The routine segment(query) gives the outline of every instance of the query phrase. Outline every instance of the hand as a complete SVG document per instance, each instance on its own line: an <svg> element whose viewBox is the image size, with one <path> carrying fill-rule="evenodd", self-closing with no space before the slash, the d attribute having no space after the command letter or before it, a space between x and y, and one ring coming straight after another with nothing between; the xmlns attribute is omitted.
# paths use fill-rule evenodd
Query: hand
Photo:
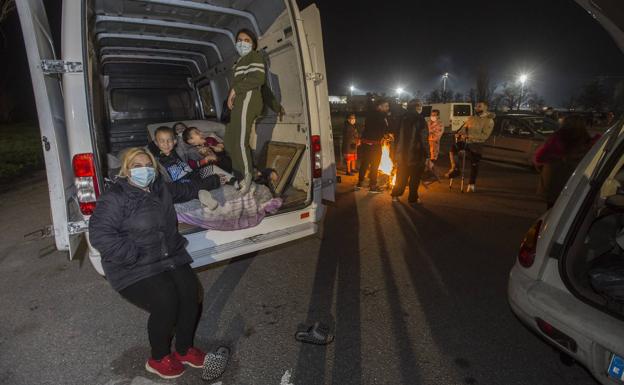
<svg viewBox="0 0 624 385"><path fill-rule="evenodd" d="M214 146L210 146L211 149L215 152L223 152L224 150L224 144L220 143Z"/></svg>
<svg viewBox="0 0 624 385"><path fill-rule="evenodd" d="M208 162L216 162L217 160L217 156L213 153L212 152L207 155L206 155L204 159Z"/></svg>
<svg viewBox="0 0 624 385"><path fill-rule="evenodd" d="M278 115L279 122L282 122L283 121L283 117L286 113L283 107L281 107L279 112Z"/></svg>
<svg viewBox="0 0 624 385"><path fill-rule="evenodd" d="M229 109L232 110L233 108L236 95L235 90L233 89L229 92L227 103Z"/></svg>

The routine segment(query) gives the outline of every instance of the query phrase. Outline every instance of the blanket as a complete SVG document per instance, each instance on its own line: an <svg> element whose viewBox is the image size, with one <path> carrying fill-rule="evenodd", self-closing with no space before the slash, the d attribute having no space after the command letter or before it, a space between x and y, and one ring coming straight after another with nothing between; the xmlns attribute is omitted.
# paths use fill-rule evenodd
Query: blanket
<svg viewBox="0 0 624 385"><path fill-rule="evenodd" d="M263 220L266 214L275 213L282 205L282 199L273 197L268 187L261 185L255 185L248 193L243 195L234 186L224 185L220 188L209 192L220 205L214 210L204 209L198 199L175 205L178 218L180 222L210 230L218 230L227 231L244 229L256 226Z"/></svg>

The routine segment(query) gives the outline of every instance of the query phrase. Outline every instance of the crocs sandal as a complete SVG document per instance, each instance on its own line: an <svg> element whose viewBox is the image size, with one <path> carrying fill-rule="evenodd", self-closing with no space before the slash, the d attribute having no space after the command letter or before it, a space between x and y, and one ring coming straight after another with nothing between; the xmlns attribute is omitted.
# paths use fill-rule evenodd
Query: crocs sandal
<svg viewBox="0 0 624 385"><path fill-rule="evenodd" d="M203 366L202 379L208 381L212 381L220 377L225 371L227 366L230 353L229 349L226 347L219 347L215 352L207 353L205 357Z"/></svg>
<svg viewBox="0 0 624 385"><path fill-rule="evenodd" d="M300 342L313 344L320 345L326 345L334 341L334 336L329 333L329 328L319 322L315 322L307 331L299 331L295 333L295 339Z"/></svg>

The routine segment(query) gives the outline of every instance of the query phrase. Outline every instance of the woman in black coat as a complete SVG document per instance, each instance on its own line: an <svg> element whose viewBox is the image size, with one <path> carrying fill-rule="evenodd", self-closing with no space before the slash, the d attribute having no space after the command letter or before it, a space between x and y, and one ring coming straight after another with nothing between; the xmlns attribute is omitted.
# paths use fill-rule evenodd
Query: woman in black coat
<svg viewBox="0 0 624 385"><path fill-rule="evenodd" d="M113 288L128 301L150 313L147 326L152 355L145 364L147 370L164 378L174 378L183 374L185 364L195 367L202 367L205 353L193 346L196 322L199 315L199 284L197 276L190 266L192 259L185 248L185 240L177 231L177 217L173 204L197 198L199 189L214 189L222 184L219 176L214 175L207 179L185 184L166 183L157 175L156 162L152 154L142 148L131 148L124 154L118 179L99 199L94 212L89 221L89 237L91 245L100 252L103 266L107 279ZM176 338L176 351L171 353L170 345L173 334Z"/></svg>

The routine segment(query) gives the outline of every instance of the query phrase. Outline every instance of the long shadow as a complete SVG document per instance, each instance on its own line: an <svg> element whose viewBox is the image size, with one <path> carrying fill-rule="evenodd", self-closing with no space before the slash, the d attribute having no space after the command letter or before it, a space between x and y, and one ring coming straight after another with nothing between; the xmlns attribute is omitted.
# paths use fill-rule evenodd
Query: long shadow
<svg viewBox="0 0 624 385"><path fill-rule="evenodd" d="M361 384L362 371L360 362L361 356L360 315L360 266L359 243L359 223L355 195L351 192L338 194L337 205L329 208L325 220L324 229L310 301L305 325L310 325L317 321L325 323L334 331L335 339L333 344L334 356L332 383L338 385ZM299 352L294 383L310 385L325 384L325 367L327 360L327 347L302 344ZM336 318L334 322L332 314L334 291L336 287Z"/></svg>
<svg viewBox="0 0 624 385"><path fill-rule="evenodd" d="M422 383L420 373L418 372L417 359L412 342L409 337L408 327L405 321L405 317L406 313L401 305L400 294L391 262L386 240L382 226L379 211L375 209L374 218L375 231L378 236L378 240L382 270L384 274L387 298L387 302L391 309L391 318L392 328L397 345L399 349L399 361L402 384L417 384Z"/></svg>
<svg viewBox="0 0 624 385"><path fill-rule="evenodd" d="M198 326L198 333L200 338L208 340L215 338L215 334L218 329L218 325L221 314L233 292L249 267L253 261L253 258L243 258L230 261L216 281L211 286L208 290L203 293L202 312L202 317Z"/></svg>

